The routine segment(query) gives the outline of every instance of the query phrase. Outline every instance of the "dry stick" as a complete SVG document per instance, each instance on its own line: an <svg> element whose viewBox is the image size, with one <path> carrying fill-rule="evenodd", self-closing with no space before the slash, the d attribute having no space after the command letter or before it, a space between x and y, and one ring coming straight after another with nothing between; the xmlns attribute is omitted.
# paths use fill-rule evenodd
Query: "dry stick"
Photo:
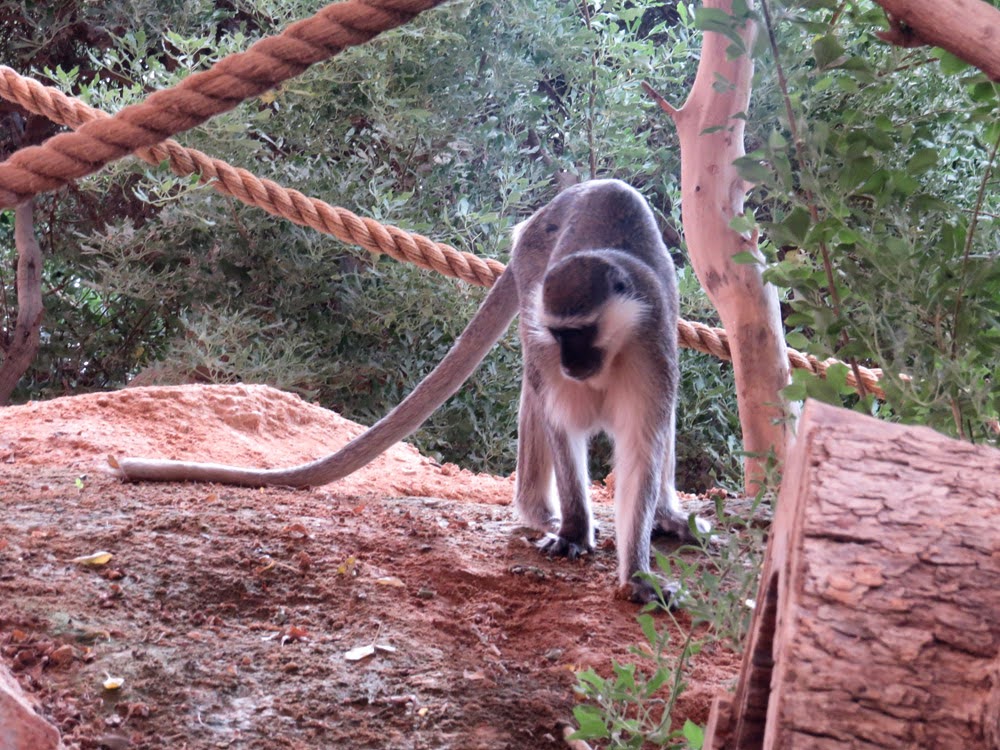
<svg viewBox="0 0 1000 750"><path fill-rule="evenodd" d="M967 281L968 266L979 217L985 197L985 193L1000 145L1000 135L999 133L992 147L977 194L975 206L966 235L962 263L959 288L956 295L953 313L953 326L951 346L951 359L957 358L960 325L959 318L961 311L962 301ZM961 418L961 410L956 398L952 396L950 400L953 416L959 436L965 439L966 433Z"/></svg>
<svg viewBox="0 0 1000 750"><path fill-rule="evenodd" d="M0 366L0 404L6 404L18 382L35 358L40 342L40 325L44 309L41 290L41 277L43 262L42 254L34 235L32 217L33 208L30 200L17 207L15 214L15 241L18 253L16 279L18 310L15 324L5 358Z"/></svg>
<svg viewBox="0 0 1000 750"><path fill-rule="evenodd" d="M293 24L279 35L262 39L243 52L227 56L205 71L191 75L172 88L155 92L144 101L121 110L113 118L85 123L77 132L57 135L41 145L22 149L0 165L0 208L11 207L40 192L56 189L88 174L140 148L153 146L170 136L193 127L303 72L311 65L334 56L346 48L367 42L379 33L399 26L444 0L349 0L327 6L313 16Z"/></svg>
<svg viewBox="0 0 1000 750"><path fill-rule="evenodd" d="M491 286L504 270L504 265L496 260L484 260L468 253L461 253L449 246L395 227L389 227L289 189L195 150L185 148L172 139L148 149L140 149L135 154L154 166L166 161L174 172L183 176L198 173L217 191L297 223L361 246L374 253L384 253L400 260L481 286ZM107 119L108 115L35 80L21 76L9 68L0 65L0 97L16 102L28 110L75 129L92 120ZM726 331L696 322L678 320L679 343L683 346L730 362L731 354ZM820 361L816 357L788 349L789 365L825 377L826 369L837 360ZM850 373L847 382L854 388L861 387L881 398L885 397L878 385L881 371L860 368L860 382ZM663 100L647 83L643 85L656 99Z"/></svg>

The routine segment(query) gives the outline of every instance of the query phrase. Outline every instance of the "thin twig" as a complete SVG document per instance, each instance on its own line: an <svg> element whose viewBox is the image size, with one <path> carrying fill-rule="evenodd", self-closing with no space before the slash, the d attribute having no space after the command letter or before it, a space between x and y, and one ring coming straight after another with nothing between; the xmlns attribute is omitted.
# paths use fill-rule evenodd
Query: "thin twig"
<svg viewBox="0 0 1000 750"><path fill-rule="evenodd" d="M597 46L595 41L595 47L591 55L590 84L588 92L588 104L587 133L589 156L590 179L595 179L597 175L597 160L595 148L594 123L596 100L597 78ZM593 34L592 20L589 5L589 0L582 0L581 4L587 29Z"/></svg>
<svg viewBox="0 0 1000 750"><path fill-rule="evenodd" d="M960 327L959 320L962 304L962 299L966 289L967 271L976 230L978 226L978 220L985 196L986 188L1000 145L1000 133L995 140L981 180L971 220L966 234L959 287L956 294L952 322L951 353L952 361L957 357ZM965 438L965 433L961 417L961 408L956 398L952 396L950 400L956 428L960 437Z"/></svg>
<svg viewBox="0 0 1000 750"><path fill-rule="evenodd" d="M641 85L643 89L658 105L661 109L670 116L672 120L676 123L681 112L672 105L647 82L643 81Z"/></svg>

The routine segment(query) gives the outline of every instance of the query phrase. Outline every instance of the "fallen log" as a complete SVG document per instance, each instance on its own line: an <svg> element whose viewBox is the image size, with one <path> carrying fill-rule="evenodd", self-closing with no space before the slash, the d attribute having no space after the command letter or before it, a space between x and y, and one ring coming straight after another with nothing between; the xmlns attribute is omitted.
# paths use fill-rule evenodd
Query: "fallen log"
<svg viewBox="0 0 1000 750"><path fill-rule="evenodd" d="M717 697L711 712L704 747L728 750L822 748L929 748L940 749L1000 748L1000 451L950 439L929 429L889 424L843 409L809 401L800 422L796 444L788 456L746 651L735 695Z"/></svg>

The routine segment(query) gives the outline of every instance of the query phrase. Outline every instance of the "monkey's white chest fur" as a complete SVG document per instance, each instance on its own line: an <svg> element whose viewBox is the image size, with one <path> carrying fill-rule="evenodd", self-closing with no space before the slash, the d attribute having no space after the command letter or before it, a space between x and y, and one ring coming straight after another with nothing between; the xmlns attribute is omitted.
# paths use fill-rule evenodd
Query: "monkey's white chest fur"
<svg viewBox="0 0 1000 750"><path fill-rule="evenodd" d="M644 412L656 406L649 401L652 397L650 373L644 372L643 362L637 362L626 354L618 352L597 375L584 381L575 380L558 371L549 372L546 393L546 412L550 420L570 431L591 435L603 430L615 435L633 430Z"/></svg>
<svg viewBox="0 0 1000 750"><path fill-rule="evenodd" d="M598 314L577 320L555 320L544 312L536 295L535 308L538 325L534 326L533 337L544 351L544 358L553 364L542 369L547 387L543 389L549 420L573 432L591 434L604 430L614 434L634 427L636 415L649 408L651 384L647 357L638 356L630 344L647 313L647 308L640 300L624 297L611 299ZM605 353L605 360L599 371L583 380L572 377L559 364L559 345L549 330L550 325L597 325L595 344Z"/></svg>

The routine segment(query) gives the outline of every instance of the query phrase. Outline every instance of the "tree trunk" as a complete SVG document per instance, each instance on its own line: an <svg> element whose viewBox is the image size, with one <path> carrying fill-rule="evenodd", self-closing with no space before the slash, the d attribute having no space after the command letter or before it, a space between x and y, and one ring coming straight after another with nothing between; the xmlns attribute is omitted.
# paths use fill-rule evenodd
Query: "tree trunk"
<svg viewBox="0 0 1000 750"><path fill-rule="evenodd" d="M1000 747L1000 451L947 438L927 428L896 425L810 401L800 422L799 437L788 459L741 674L735 696L716 699L703 747L733 750L816 748L932 748L940 750Z"/></svg>
<svg viewBox="0 0 1000 750"><path fill-rule="evenodd" d="M0 405L6 405L17 383L33 362L39 348L40 326L43 310L41 287L42 255L34 235L32 216L32 202L28 201L15 208L15 241L18 253L17 278L17 296L18 310L15 327L7 345L4 359L0 367Z"/></svg>
<svg viewBox="0 0 1000 750"><path fill-rule="evenodd" d="M875 0L886 12L891 24L891 30L878 35L886 41L906 47L926 45L939 46L980 69L995 81L1000 81L1000 10L981 0Z"/></svg>
<svg viewBox="0 0 1000 750"><path fill-rule="evenodd" d="M744 460L747 494L754 494L764 478L764 455L773 450L779 461L783 458L788 434L788 408L778 393L788 384L790 375L777 294L773 287L763 282L760 265L733 263L732 256L743 251L759 255L755 237L743 236L730 228L731 219L743 213L746 187L732 163L745 154L743 137L754 66L749 53L727 60L730 40L721 33L706 31L695 81L683 108L674 109L660 99L660 105L670 114L678 130L681 154L682 220L691 261L698 278L720 316L731 345L744 450L753 455ZM739 33L747 50L751 50L756 31L752 21L747 21ZM706 0L705 5L732 14L732 0Z"/></svg>

